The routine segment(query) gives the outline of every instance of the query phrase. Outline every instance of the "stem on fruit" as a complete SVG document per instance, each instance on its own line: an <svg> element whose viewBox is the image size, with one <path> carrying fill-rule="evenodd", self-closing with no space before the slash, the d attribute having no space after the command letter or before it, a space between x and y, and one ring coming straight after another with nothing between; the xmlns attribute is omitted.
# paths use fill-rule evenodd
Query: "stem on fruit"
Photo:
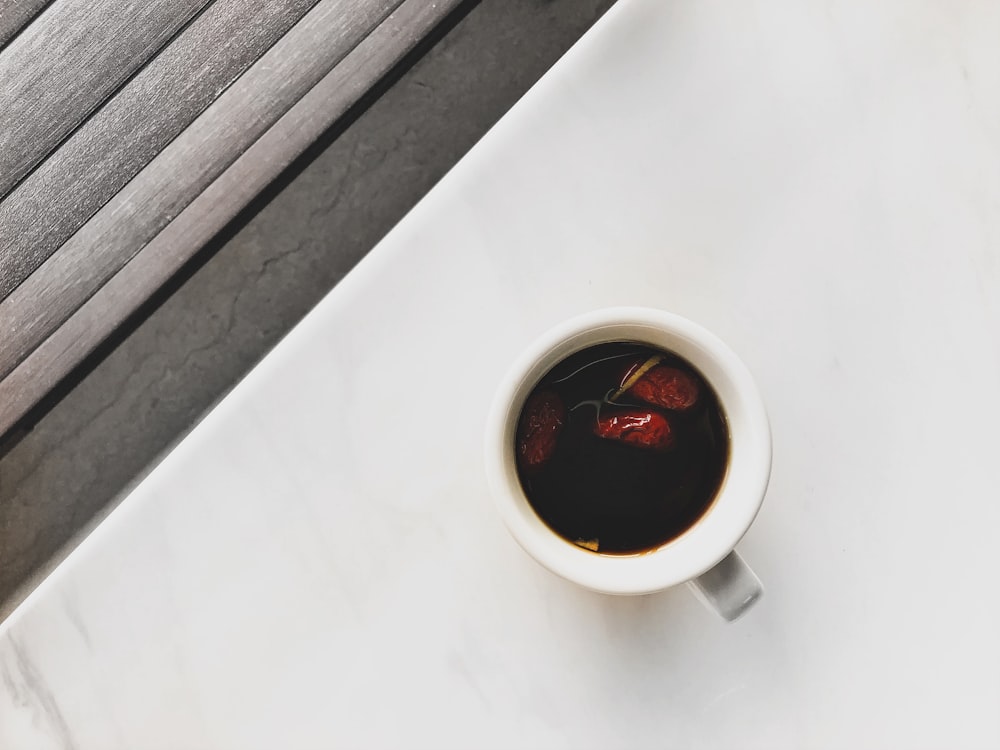
<svg viewBox="0 0 1000 750"><path fill-rule="evenodd" d="M654 355L650 357L641 365L628 377L617 391L610 397L609 401L613 403L633 386L638 380L663 359L663 355Z"/></svg>

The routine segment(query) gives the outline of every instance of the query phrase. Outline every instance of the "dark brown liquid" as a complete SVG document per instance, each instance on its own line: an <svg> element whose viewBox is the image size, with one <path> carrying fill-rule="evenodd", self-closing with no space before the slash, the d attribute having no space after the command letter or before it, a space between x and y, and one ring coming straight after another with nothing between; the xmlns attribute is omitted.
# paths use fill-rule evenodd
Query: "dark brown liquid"
<svg viewBox="0 0 1000 750"><path fill-rule="evenodd" d="M729 439L724 413L715 392L691 364L672 353L631 342L615 342L589 347L563 360L543 377L525 403L530 405L535 394L561 402L563 420L541 466L522 464L523 446L519 455L518 476L531 505L548 526L567 540L608 554L632 554L657 548L688 530L710 507L724 478L729 454ZM681 370L697 382L698 400L686 411L676 411L641 400L630 389L611 402L629 368L655 355L664 356L660 363ZM671 447L654 449L606 437L601 428L613 413L628 412L655 412L670 423ZM527 417L523 410L518 433L523 436Z"/></svg>

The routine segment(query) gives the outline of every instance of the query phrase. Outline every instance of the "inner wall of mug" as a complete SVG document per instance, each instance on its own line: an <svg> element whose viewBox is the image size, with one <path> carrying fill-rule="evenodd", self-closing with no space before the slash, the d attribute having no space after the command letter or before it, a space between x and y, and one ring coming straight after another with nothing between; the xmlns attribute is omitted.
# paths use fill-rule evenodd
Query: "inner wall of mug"
<svg viewBox="0 0 1000 750"><path fill-rule="evenodd" d="M656 322L636 320L590 325L584 319L577 330L556 331L551 339L525 355L520 376L508 396L508 408L501 431L504 480L514 507L500 508L514 537L531 555L551 570L584 586L609 593L640 593L658 590L696 577L723 558L743 535L757 513L766 483L770 457L769 434L753 381L742 362L716 337L687 320L657 311L650 311ZM634 341L671 351L688 360L705 378L717 394L729 431L729 457L726 472L710 506L688 530L657 548L632 555L606 555L581 549L549 528L532 507L517 476L514 445L517 421L526 399L539 380L558 362L589 346L612 341Z"/></svg>

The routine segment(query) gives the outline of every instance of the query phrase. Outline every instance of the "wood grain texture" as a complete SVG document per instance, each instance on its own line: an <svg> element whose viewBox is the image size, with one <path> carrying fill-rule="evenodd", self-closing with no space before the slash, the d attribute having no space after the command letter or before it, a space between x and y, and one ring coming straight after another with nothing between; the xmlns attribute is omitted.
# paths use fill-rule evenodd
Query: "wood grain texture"
<svg viewBox="0 0 1000 750"><path fill-rule="evenodd" d="M341 116L380 78L458 5L461 0L440 0L433 4L420 0L406 0L263 134L131 260L0 383L0 435L12 427L37 400L50 390L178 269L302 151Z"/></svg>
<svg viewBox="0 0 1000 750"><path fill-rule="evenodd" d="M211 0L171 0L167 3L144 0L58 0L20 33L0 54L0 90L5 98L0 113L0 198L7 194L22 177L148 60Z"/></svg>
<svg viewBox="0 0 1000 750"><path fill-rule="evenodd" d="M108 280L365 37L399 4L398 0L322 0L316 6L63 245L0 304L0 376L4 376Z"/></svg>
<svg viewBox="0 0 1000 750"><path fill-rule="evenodd" d="M52 0L0 0L0 49L19 31L47 5Z"/></svg>
<svg viewBox="0 0 1000 750"><path fill-rule="evenodd" d="M78 229L315 4L316 0L217 0L159 54L0 203L0 299L4 298Z"/></svg>

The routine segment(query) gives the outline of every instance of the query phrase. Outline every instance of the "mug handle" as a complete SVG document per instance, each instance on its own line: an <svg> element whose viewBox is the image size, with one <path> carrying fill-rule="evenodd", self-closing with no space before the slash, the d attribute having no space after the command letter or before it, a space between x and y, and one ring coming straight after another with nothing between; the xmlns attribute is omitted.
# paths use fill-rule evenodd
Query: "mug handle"
<svg viewBox="0 0 1000 750"><path fill-rule="evenodd" d="M728 621L734 621L747 611L763 594L763 588L758 577L734 549L716 565L698 577L688 582L689 586L700 600Z"/></svg>

